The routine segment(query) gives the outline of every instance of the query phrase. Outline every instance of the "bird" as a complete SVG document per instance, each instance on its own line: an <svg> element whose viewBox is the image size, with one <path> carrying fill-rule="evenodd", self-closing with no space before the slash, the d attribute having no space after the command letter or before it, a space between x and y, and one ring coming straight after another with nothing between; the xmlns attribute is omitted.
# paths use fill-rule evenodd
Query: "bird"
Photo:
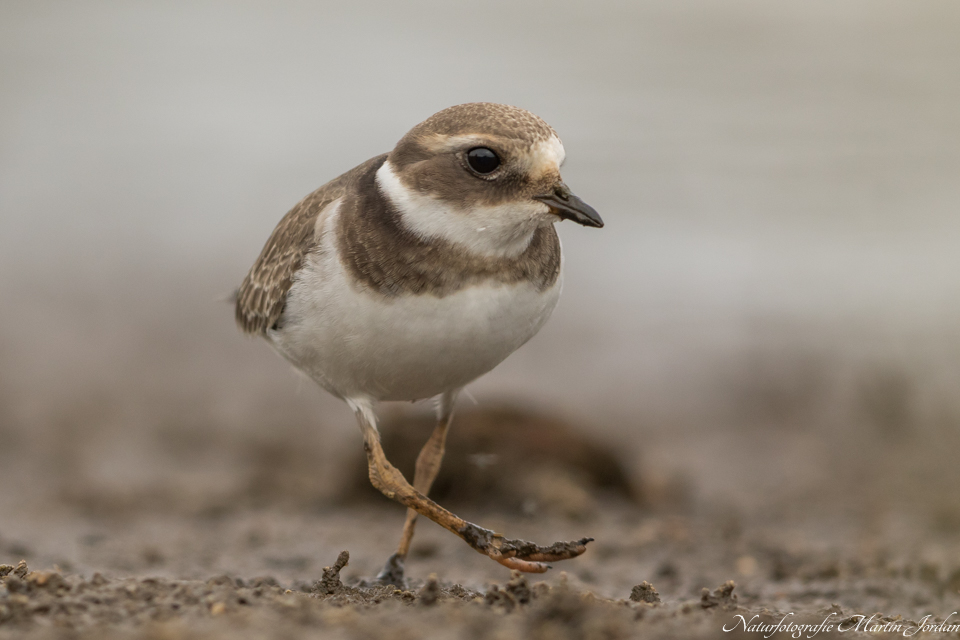
<svg viewBox="0 0 960 640"><path fill-rule="evenodd" d="M457 396L466 385L493 369L540 330L557 305L562 286L563 250L554 224L566 219L594 229L605 225L597 211L568 189L560 174L566 151L556 132L543 119L520 107L482 102L455 105L437 112L407 132L390 152L367 160L306 196L281 219L236 293L235 318L245 334L263 337L281 356L351 408L361 431L370 481L382 494L408 508L399 546L378 575L379 583L401 585L418 515L426 517L463 539L470 547L511 569L534 573L547 572L550 563L583 555L592 537L545 546L504 536L462 519L427 497L440 466ZM386 458L380 444L376 409L380 402L421 400L436 398L437 425L418 455L412 485Z"/></svg>

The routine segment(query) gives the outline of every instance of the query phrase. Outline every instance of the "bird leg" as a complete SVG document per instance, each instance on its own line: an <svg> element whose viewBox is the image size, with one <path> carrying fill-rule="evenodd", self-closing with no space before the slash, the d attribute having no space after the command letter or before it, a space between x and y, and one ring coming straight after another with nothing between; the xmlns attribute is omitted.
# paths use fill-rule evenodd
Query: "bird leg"
<svg viewBox="0 0 960 640"><path fill-rule="evenodd" d="M440 468L444 452L446 436L452 417L453 409L459 389L442 394L437 407L437 423L431 435L422 448L417 458L413 485L414 489L427 496ZM412 508L408 508L402 535L396 552L390 557L377 577L379 583L401 585L404 578L404 565L415 530L418 512Z"/></svg>
<svg viewBox="0 0 960 640"><path fill-rule="evenodd" d="M581 555L592 538L585 538L570 542L558 542L546 547L525 541L508 539L499 534L466 521L435 503L409 484L402 475L386 458L381 447L372 403L366 400L351 399L349 403L356 413L363 436L371 483L386 496L415 511L457 535L477 551L509 568L525 572L542 573L549 569L547 562L569 559Z"/></svg>

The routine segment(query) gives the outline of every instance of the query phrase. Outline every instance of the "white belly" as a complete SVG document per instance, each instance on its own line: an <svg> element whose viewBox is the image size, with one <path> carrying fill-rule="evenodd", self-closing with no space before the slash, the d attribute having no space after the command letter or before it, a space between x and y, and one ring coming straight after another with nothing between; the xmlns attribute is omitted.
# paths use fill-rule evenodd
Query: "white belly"
<svg viewBox="0 0 960 640"><path fill-rule="evenodd" d="M283 355L330 392L343 398L367 397L377 400L412 400L426 398L462 386L489 371L537 333L555 308L560 295L562 277L549 289L541 291L531 284L506 285L495 283L471 286L441 298L428 294L385 297L377 292L359 290L350 284L334 250L312 257L291 289L281 330L268 332L272 342Z"/></svg>

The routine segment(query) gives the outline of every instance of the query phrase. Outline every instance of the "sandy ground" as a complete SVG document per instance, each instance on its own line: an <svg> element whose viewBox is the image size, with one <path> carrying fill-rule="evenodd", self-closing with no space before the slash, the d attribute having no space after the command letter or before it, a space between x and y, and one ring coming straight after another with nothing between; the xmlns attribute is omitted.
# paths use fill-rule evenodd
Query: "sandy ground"
<svg viewBox="0 0 960 640"><path fill-rule="evenodd" d="M402 587L369 586L369 580L388 547L385 532L395 533L399 518L386 517L382 509L352 509L303 516L273 511L243 512L220 517L148 518L123 526L84 521L71 545L48 548L43 535L30 543L4 538L4 556L18 552L44 558L48 549L61 557L60 564L6 566L0 598L0 637L156 637L160 638L243 637L380 637L388 630L392 637L467 638L528 638L719 637L742 621L800 623L835 623L834 632L853 627L878 612L870 625L894 621L908 631L928 615L944 617L960 606L960 572L948 564L916 560L915 549L874 538L845 537L836 522L800 537L793 527L771 527L721 516L646 516L621 505L604 505L601 514L584 523L485 516L484 520L539 539L586 528L599 537L586 555L545 576L511 576L443 532L424 528L408 567L412 575ZM338 547L348 547L353 558L336 581L326 577L324 564L333 565ZM64 522L49 522L63 535Z"/></svg>
<svg viewBox="0 0 960 640"><path fill-rule="evenodd" d="M107 637L210 638L302 637L553 638L705 637L757 636L756 624L833 624L832 633L851 637L888 623L886 634L936 623L960 608L960 548L956 512L884 504L897 495L884 488L783 495L759 510L701 501L684 481L643 481L643 474L621 467L614 449L584 440L575 427L550 416L508 408L464 411L462 438L452 438L449 471L438 479L438 498L469 519L507 534L543 543L586 536L597 538L582 557L561 563L545 575L513 576L432 523L421 521L403 585L377 586L372 579L396 542L404 510L364 487L362 456L344 455L339 475L346 478L336 496L320 496L290 456L276 450L226 483L196 483L189 495L60 486L58 494L6 507L0 534L0 638ZM407 417L384 426L386 450L403 468L411 466L413 445L430 420ZM515 436L500 439L491 423L504 423ZM330 572L341 551L349 551L349 564ZM546 444L541 436L547 428L557 436ZM582 453L556 456L557 448Z"/></svg>

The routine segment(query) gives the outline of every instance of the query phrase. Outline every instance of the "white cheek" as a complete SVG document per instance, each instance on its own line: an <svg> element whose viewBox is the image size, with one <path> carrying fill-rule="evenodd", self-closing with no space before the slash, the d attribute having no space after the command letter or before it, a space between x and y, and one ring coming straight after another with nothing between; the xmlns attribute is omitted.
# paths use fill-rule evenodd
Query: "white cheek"
<svg viewBox="0 0 960 640"><path fill-rule="evenodd" d="M442 239L462 246L471 252L487 256L515 256L523 252L528 246L536 229L551 220L552 216L545 204L534 201L473 208L469 210L460 210L436 198L421 194L405 186L387 160L377 172L377 181L382 193L399 211L403 225L424 239Z"/></svg>

